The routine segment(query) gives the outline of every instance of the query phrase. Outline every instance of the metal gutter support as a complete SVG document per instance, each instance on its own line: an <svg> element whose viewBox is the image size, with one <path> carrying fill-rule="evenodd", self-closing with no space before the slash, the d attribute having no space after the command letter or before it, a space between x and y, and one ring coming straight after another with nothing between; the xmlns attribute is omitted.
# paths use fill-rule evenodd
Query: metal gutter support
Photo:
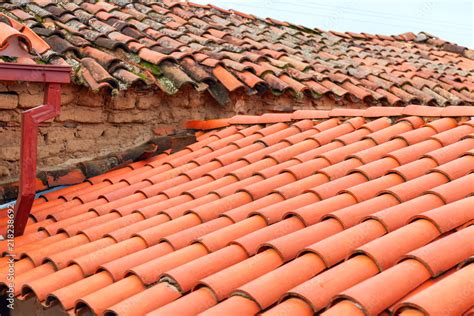
<svg viewBox="0 0 474 316"><path fill-rule="evenodd" d="M0 80L16 81L39 82L46 83L44 98L44 104L21 113L21 134L22 132L20 159L20 179L19 194L15 206L15 211L14 232L15 236L21 236L24 232L34 200L36 191L37 146L38 128L40 123L56 117L60 113L61 94L60 87L62 83L69 83L71 68L67 66L32 65L7 63L0 63Z"/></svg>

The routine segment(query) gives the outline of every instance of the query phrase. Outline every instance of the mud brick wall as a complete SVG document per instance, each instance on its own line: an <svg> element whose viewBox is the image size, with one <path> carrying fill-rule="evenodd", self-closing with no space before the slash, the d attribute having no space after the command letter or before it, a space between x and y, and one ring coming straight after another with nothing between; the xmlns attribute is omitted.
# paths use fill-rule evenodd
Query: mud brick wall
<svg viewBox="0 0 474 316"><path fill-rule="evenodd" d="M273 112L292 111L298 109L327 109L337 106L366 107L362 104L342 104L325 97L318 100L304 96L296 99L292 96L275 96L270 93L263 95L248 95L244 93L230 95L230 102L224 106L219 104L207 93L200 93L191 88L184 88L174 95L168 95L159 90L153 91L148 90L144 91L130 90L113 95L106 91L95 93L86 88L71 84L62 87L62 103L61 114L53 120L40 125L38 161L38 170L53 170L131 147L147 141L153 134L164 135L183 128L185 120L201 120L228 117L238 114L261 114L265 112ZM43 102L43 93L44 85L28 83L0 83L0 184L18 180L19 170L20 140L20 112L39 105Z"/></svg>

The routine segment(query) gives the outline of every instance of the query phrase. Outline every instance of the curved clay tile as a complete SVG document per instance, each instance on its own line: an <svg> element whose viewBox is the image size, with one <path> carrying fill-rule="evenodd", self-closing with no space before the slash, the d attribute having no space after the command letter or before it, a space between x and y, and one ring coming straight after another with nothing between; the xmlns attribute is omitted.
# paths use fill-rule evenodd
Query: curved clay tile
<svg viewBox="0 0 474 316"><path fill-rule="evenodd" d="M261 116L238 116L224 122L211 122L212 127L223 129L207 132L195 143L178 152L156 156L90 179L81 184L45 194L48 200L35 204L32 215L38 223L30 224L26 235L15 240L16 251L23 256L15 264L18 296L21 286L43 302L60 302L65 307L97 312L142 313L180 312L184 311L214 313L246 308L253 313L284 311L291 312L317 312L327 307L329 313L345 311L360 312L360 307L375 314L405 300L431 277L467 260L472 232L467 234L472 215L469 198L472 193L472 123L459 115L471 115L467 107L456 107L455 117L440 118L411 116L396 120L400 113L397 108L374 107L370 110L342 109L321 113L312 111L290 114L271 113ZM401 115L422 115L426 108L409 107ZM394 280L400 285L396 291L386 291L386 283ZM192 128L209 128L207 122L192 122ZM0 284L5 285L6 269L0 267ZM437 305L424 299L420 304ZM7 244L2 242L0 248L7 251ZM381 300L370 299L375 292ZM349 298L361 303L355 306Z"/></svg>
<svg viewBox="0 0 474 316"><path fill-rule="evenodd" d="M221 66L217 66L213 71L214 76L231 92L241 88L244 88L244 85L236 78L229 72L224 68Z"/></svg>
<svg viewBox="0 0 474 316"><path fill-rule="evenodd" d="M32 46L30 39L16 30L12 27L7 24L0 22L2 29L0 37L0 54L4 56L21 57L31 57L30 53Z"/></svg>

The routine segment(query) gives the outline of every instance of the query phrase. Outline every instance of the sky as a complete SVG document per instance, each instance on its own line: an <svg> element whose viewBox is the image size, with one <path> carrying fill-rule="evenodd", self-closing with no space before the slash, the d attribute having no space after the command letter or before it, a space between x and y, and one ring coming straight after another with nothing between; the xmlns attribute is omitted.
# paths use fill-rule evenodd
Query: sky
<svg viewBox="0 0 474 316"><path fill-rule="evenodd" d="M394 35L411 31L416 34L421 31L427 32L440 38L473 49L474 47L474 0L377 0L278 0L190 0L193 2L203 4L211 3L217 6L227 9L233 9L252 14L262 18L270 17L280 20L311 27L315 27L325 30L364 32L374 34Z"/></svg>

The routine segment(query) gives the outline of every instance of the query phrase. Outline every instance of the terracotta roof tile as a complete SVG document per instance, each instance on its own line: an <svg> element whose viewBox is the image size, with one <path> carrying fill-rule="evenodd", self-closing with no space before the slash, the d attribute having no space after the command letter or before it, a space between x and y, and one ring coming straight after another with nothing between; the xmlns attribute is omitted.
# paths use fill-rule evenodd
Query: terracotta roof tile
<svg viewBox="0 0 474 316"><path fill-rule="evenodd" d="M317 98L326 95L336 99L346 98L352 102L398 106L412 102L440 106L470 104L474 103L472 50L442 40L425 33L388 36L348 32L344 33L307 28L269 18L263 19L233 10L224 10L211 5L199 5L187 2L164 1L152 3L142 0L127 5L117 2L104 2L92 3L83 1L61 3L45 1L37 1L26 5L6 2L2 4L2 40L19 38L38 54L17 62L32 62L31 58L48 63L67 63L79 68L75 74L81 82L92 89L126 89L138 83L151 88L156 84L167 93L175 93L182 87L172 74L160 70L165 63L173 63L175 71L180 71L197 82L220 81L229 93L241 89L249 94L273 93L279 95L288 91L298 98L303 92L310 97ZM108 73L106 82L93 76L80 61L86 57L92 58ZM169 85L160 85L160 76L170 79ZM123 51L131 58L124 58ZM143 82L137 78L149 78ZM152 79L150 72L157 77ZM314 42L322 44L315 47ZM134 73L125 71L134 69Z"/></svg>
<svg viewBox="0 0 474 316"><path fill-rule="evenodd" d="M328 309L325 314L338 314L344 311L378 314L388 310L435 309L449 304L451 297L434 302L428 299L430 291L460 291L465 284L455 273L437 282L440 273L452 269L472 255L472 221L473 186L472 161L474 127L470 124L471 108L462 106L433 111L426 107L410 106L404 109L377 107L366 110L299 111L291 114L267 114L260 116L238 116L224 120L188 122L188 128L206 131L197 142L178 152L154 157L45 195L34 206L25 235L15 238L15 296L28 294L47 304L58 302L67 312L126 313L193 313L214 314L247 309L253 313L275 314L282 310L296 315ZM8 265L1 264L0 284L6 286ZM394 279L401 285L396 291L386 291L386 284ZM463 298L456 307L464 313L470 306ZM1 251L8 253L7 242L1 241ZM382 299L374 301L369 298L376 293ZM460 269L465 274L470 265Z"/></svg>

